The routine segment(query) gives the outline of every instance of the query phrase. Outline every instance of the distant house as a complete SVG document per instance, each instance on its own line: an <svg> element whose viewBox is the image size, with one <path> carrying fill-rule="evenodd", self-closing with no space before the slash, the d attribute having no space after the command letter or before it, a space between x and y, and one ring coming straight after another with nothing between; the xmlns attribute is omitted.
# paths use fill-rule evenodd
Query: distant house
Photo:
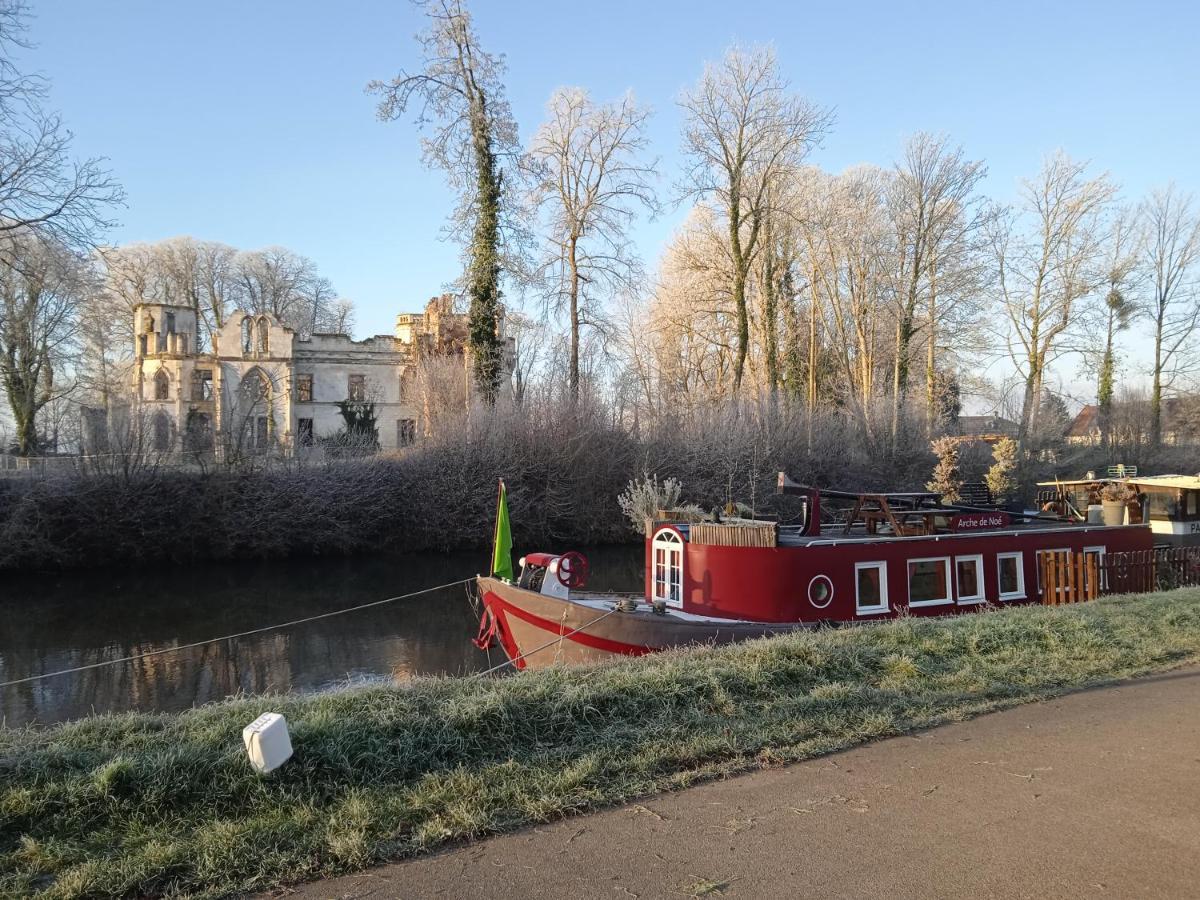
<svg viewBox="0 0 1200 900"><path fill-rule="evenodd" d="M1019 431L1019 424L1000 416L991 415L987 416L958 416L959 431L963 438L977 440L989 443L995 443L1004 438L1016 438Z"/></svg>
<svg viewBox="0 0 1200 900"><path fill-rule="evenodd" d="M1185 443L1196 438L1200 427L1200 402L1193 396L1164 398L1162 409L1162 441L1166 444ZM1150 404L1148 399L1113 403L1111 428L1115 440L1122 444L1146 443L1149 439L1151 415ZM1093 403L1083 407L1067 428L1064 436L1067 443L1077 445L1098 445L1101 439L1099 408Z"/></svg>
<svg viewBox="0 0 1200 900"><path fill-rule="evenodd" d="M1088 404L1083 407L1068 427L1065 436L1066 443L1080 445L1091 445L1098 444L1101 436L1099 425L1099 407L1094 404Z"/></svg>

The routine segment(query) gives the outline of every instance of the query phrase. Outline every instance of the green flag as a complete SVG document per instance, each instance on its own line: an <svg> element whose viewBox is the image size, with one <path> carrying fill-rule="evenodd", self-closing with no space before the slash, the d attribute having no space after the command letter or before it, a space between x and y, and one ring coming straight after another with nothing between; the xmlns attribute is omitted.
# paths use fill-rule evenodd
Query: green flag
<svg viewBox="0 0 1200 900"><path fill-rule="evenodd" d="M512 542L506 495L506 488L502 479L499 483L499 487L492 568L492 574L497 577L507 578L511 582L514 578L514 572L512 564Z"/></svg>

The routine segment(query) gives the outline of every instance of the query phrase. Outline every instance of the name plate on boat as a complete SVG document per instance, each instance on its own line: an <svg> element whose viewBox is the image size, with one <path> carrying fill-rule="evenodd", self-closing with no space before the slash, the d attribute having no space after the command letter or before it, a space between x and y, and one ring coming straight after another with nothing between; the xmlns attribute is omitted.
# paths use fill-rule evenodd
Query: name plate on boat
<svg viewBox="0 0 1200 900"><path fill-rule="evenodd" d="M982 530L1007 527L1011 524L1011 517L1007 512L997 511L982 513L961 513L953 516L950 523L953 531L963 531Z"/></svg>

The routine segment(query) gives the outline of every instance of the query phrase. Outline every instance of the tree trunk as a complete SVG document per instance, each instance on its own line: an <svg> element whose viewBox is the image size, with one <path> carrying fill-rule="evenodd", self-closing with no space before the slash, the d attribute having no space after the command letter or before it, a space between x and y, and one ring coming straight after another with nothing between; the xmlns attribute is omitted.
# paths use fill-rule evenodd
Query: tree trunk
<svg viewBox="0 0 1200 900"><path fill-rule="evenodd" d="M580 337L580 324L578 299L579 287L579 275L577 263L577 237L572 236L569 243L570 297L570 340L569 385L572 403L578 403L579 397L580 370L579 363Z"/></svg>
<svg viewBox="0 0 1200 900"><path fill-rule="evenodd" d="M1163 390L1162 381L1162 337L1164 325L1164 307L1160 301L1156 314L1155 323L1155 341L1153 378L1151 396L1151 445L1157 448L1161 446L1162 436L1162 394Z"/></svg>
<svg viewBox="0 0 1200 900"><path fill-rule="evenodd" d="M778 284L776 278L776 260L774 256L774 248L768 244L767 256L764 260L764 307L763 311L766 365L769 392L773 402L777 396L777 387L779 379L778 364L778 342L776 326L778 307Z"/></svg>
<svg viewBox="0 0 1200 900"><path fill-rule="evenodd" d="M936 267L934 265L931 275L928 322L928 332L925 374L926 375L927 439L932 440L937 429L937 390L936 383L937 373L936 366L937 312Z"/></svg>
<svg viewBox="0 0 1200 900"><path fill-rule="evenodd" d="M475 384L486 404L493 405L496 399L501 374L500 343L497 333L499 306L499 269L498 254L501 186L493 149L485 99L477 94L471 105L472 142L477 176L477 213L470 253L471 261L468 277L468 293L470 298L468 343L472 354L472 365Z"/></svg>

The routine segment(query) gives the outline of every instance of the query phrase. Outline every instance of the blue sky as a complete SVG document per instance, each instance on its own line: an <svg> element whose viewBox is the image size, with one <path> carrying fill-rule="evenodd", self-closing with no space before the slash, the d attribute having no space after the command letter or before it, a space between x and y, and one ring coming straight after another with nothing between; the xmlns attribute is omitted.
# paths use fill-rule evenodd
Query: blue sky
<svg viewBox="0 0 1200 900"><path fill-rule="evenodd" d="M52 104L66 116L81 154L105 155L129 194L112 241L154 240L186 233L247 248L279 243L309 256L358 307L358 333L389 333L397 311L416 309L456 274L457 249L438 239L451 199L440 177L420 164L417 130L410 122L378 123L365 83L416 63L420 15L403 0L207 2L35 0L30 62L53 81ZM536 128L551 90L564 84L582 85L604 100L630 89L657 111L651 134L668 190L677 170L679 115L674 99L732 42L773 42L795 88L837 111L837 125L813 160L833 171L859 162L890 163L906 135L917 130L944 131L989 165L988 193L999 199L1012 198L1019 177L1034 174L1043 155L1059 147L1112 173L1132 197L1172 178L1191 191L1200 188L1200 77L1193 57L1200 16L1197 3L1020 2L978 3L597 2L475 0L471 3L484 47L507 55L509 95L525 139ZM676 209L637 229L637 243L650 264L685 211Z"/></svg>

